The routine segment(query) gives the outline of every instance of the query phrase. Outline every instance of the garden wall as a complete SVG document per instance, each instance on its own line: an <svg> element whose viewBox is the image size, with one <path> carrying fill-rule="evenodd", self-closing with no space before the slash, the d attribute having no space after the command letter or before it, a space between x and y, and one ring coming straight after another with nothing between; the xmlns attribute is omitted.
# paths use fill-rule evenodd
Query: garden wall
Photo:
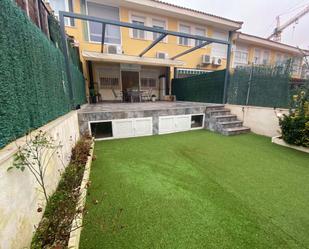
<svg viewBox="0 0 309 249"><path fill-rule="evenodd" d="M10 144L0 151L0 242L0 249L14 249L29 248L33 233L42 216L43 212L36 212L39 207L44 208L45 204L44 197L33 177L27 169L23 172L15 170L6 171L12 164L14 156L17 150L17 146L24 145L25 137L23 137ZM54 155L49 163L46 175L47 187L49 194L53 193L57 186L60 178L60 173L68 163L71 155L71 150L75 143L79 138L79 129L77 115L77 111L73 111L42 127L41 130L45 131L57 141L61 142L63 146L60 150L59 155Z"/></svg>
<svg viewBox="0 0 309 249"><path fill-rule="evenodd" d="M287 114L289 109L283 109L277 108L277 109L265 107L249 106L236 105L226 104L226 108L230 109L233 114L237 115L238 118L244 122L244 126L251 128L251 131L258 134L270 137L277 136L281 133L279 133L280 129L277 114Z"/></svg>

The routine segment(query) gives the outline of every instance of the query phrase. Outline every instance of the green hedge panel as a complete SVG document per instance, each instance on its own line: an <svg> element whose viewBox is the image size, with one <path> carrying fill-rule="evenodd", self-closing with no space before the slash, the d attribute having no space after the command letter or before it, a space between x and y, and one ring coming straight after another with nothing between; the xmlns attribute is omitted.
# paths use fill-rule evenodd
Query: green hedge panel
<svg viewBox="0 0 309 249"><path fill-rule="evenodd" d="M0 86L0 147L4 146L11 141L23 135L31 129L37 128L58 117L70 111L71 107L70 103L67 77L65 69L65 63L63 54L28 18L11 0L0 0L0 7ZM74 100L74 106L85 103L85 86L84 79L76 64L72 63L70 65L73 80L72 84Z"/></svg>
<svg viewBox="0 0 309 249"><path fill-rule="evenodd" d="M222 103L223 98L224 84L225 74L226 70L221 70L219 71L211 72L190 77L187 78L173 79L172 84L172 91L173 95L176 95L176 99L180 101L191 101L213 103Z"/></svg>
<svg viewBox="0 0 309 249"><path fill-rule="evenodd" d="M230 77L230 81L228 93L228 103L232 104L245 105L247 100L251 70L252 70L251 87L249 92L248 105L254 106L271 107L288 107L289 103L289 84L290 80L289 71L289 67L281 67L277 66L273 67L259 66L256 65L252 67L239 67L234 70Z"/></svg>

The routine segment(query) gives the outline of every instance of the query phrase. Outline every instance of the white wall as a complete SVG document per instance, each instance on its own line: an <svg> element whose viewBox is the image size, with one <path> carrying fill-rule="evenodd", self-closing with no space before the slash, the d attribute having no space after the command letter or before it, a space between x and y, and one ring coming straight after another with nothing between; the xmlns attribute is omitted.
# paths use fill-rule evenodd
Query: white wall
<svg viewBox="0 0 309 249"><path fill-rule="evenodd" d="M285 109L276 108L278 109L263 107L249 106L233 105L227 104L226 107L231 110L231 113L237 115L238 119L244 121L244 126L251 128L251 131L258 134L270 137L276 136L280 134L279 120L276 114L287 114L289 110Z"/></svg>
<svg viewBox="0 0 309 249"><path fill-rule="evenodd" d="M12 164L14 156L16 152L16 145L24 145L25 137L10 144L0 151L0 241L0 249L14 249L29 248L35 226L40 222L43 212L38 213L36 208L45 206L44 198L34 178L27 169L23 173L14 169L8 172L7 169ZM57 186L60 178L60 173L69 162L71 154L71 150L75 143L79 138L79 128L78 124L77 111L73 111L53 121L41 128L42 131L45 131L56 140L61 142L63 146L60 151L59 158L57 154L53 157L48 165L46 176L46 183L49 194L53 193Z"/></svg>

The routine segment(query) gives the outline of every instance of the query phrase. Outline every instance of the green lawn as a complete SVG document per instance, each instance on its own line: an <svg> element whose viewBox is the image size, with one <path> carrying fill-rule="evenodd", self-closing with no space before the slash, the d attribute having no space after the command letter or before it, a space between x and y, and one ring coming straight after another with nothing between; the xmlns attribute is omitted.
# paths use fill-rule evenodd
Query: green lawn
<svg viewBox="0 0 309 249"><path fill-rule="evenodd" d="M97 142L95 149L97 160L93 163L91 177L92 182L87 200L88 215L84 218L85 226L82 232L81 241L81 249L138 249L166 248L174 249L209 248L213 249L258 248L264 249L273 248L309 248L309 155L272 144L268 138L252 134L227 137L202 130L190 132L159 136Z"/></svg>

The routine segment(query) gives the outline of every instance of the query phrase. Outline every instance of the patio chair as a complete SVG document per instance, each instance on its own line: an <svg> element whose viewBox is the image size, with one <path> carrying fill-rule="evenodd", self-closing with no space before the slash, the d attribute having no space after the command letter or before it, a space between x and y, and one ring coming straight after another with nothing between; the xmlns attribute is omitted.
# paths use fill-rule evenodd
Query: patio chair
<svg viewBox="0 0 309 249"><path fill-rule="evenodd" d="M114 88L112 88L112 92L116 101L117 100L123 101L123 97L122 94L117 94Z"/></svg>
<svg viewBox="0 0 309 249"><path fill-rule="evenodd" d="M149 89L147 90L149 91L145 91L142 95L142 101L151 101L152 92L152 88L151 88Z"/></svg>

